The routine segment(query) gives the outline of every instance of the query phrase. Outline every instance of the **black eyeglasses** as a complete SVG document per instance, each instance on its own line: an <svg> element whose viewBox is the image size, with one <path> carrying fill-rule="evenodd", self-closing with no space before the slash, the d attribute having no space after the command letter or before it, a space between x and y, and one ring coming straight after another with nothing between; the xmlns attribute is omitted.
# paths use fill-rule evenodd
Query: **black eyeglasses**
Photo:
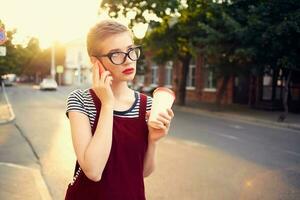
<svg viewBox="0 0 300 200"><path fill-rule="evenodd" d="M141 54L141 46L136 46L128 49L127 53L123 52L113 52L103 55L97 56L93 56L99 59L101 57L108 57L112 63L116 65L120 65L124 63L125 62L127 57L131 60L133 61L137 61L139 58Z"/></svg>

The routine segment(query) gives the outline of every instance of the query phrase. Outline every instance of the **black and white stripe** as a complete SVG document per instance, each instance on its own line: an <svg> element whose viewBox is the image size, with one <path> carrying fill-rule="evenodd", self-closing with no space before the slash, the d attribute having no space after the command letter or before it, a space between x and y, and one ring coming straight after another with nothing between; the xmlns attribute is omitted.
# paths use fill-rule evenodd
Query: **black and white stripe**
<svg viewBox="0 0 300 200"><path fill-rule="evenodd" d="M70 94L67 100L67 107L66 114L68 118L68 112L70 111L74 111L82 113L88 116L91 125L93 125L95 120L96 114L96 108L93 102L92 96L91 95L89 91L89 89L83 90L77 89L70 93ZM127 118L135 118L139 117L140 99L140 94L139 92L135 92L136 101L134 103L132 107L128 110L123 112L115 111L114 112L114 116L122 117ZM152 98L148 96L147 97L147 111L151 110L152 102Z"/></svg>

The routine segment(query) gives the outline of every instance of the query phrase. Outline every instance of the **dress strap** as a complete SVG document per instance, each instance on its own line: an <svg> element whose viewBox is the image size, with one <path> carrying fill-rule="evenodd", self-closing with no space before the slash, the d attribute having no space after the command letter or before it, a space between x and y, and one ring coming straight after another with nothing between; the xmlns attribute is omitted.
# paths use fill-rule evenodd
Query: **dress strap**
<svg viewBox="0 0 300 200"><path fill-rule="evenodd" d="M93 89L89 89L91 95L95 106L96 108L96 115L94 123L92 127L91 126L92 130L92 134L94 135L98 122L99 117L100 113L101 106L101 102L97 95L96 94Z"/></svg>
<svg viewBox="0 0 300 200"><path fill-rule="evenodd" d="M147 96L144 94L140 93L140 111L139 109L141 119L145 120L146 114L147 100Z"/></svg>

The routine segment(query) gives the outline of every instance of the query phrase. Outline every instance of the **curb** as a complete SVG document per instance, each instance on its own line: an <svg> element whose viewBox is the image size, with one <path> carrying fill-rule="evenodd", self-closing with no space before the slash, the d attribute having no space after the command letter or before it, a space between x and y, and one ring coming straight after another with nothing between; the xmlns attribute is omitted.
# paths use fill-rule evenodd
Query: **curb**
<svg viewBox="0 0 300 200"><path fill-rule="evenodd" d="M295 124L280 122L275 122L267 120L256 118L234 114L225 113L219 112L215 112L203 110L195 108L193 108L182 106L174 106L175 109L181 111L196 114L207 115L205 116L215 117L228 120L232 120L247 123L253 123L257 125L264 126L271 126L281 128L287 128L292 129L298 131L300 131L300 124Z"/></svg>
<svg viewBox="0 0 300 200"><path fill-rule="evenodd" d="M42 200L52 200L51 196L48 190L45 182L43 178L42 177L40 170L24 166L16 164L3 162L0 162L0 166L4 166L16 169L27 171L32 174L34 178L35 186L36 186Z"/></svg>
<svg viewBox="0 0 300 200"><path fill-rule="evenodd" d="M3 82L1 86L3 91L3 92L6 103L8 107L8 109L10 113L10 118L4 120L0 120L0 125L9 123L15 120L15 114L9 101L6 91L4 84Z"/></svg>

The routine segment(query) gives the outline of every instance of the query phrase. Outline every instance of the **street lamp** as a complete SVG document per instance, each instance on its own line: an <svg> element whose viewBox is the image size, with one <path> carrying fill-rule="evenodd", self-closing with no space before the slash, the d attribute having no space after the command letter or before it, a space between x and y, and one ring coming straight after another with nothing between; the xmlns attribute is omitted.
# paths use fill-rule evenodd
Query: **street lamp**
<svg viewBox="0 0 300 200"><path fill-rule="evenodd" d="M51 76L54 80L55 78L55 73L56 75L55 66L55 45L53 41L51 49L51 72L50 70Z"/></svg>

